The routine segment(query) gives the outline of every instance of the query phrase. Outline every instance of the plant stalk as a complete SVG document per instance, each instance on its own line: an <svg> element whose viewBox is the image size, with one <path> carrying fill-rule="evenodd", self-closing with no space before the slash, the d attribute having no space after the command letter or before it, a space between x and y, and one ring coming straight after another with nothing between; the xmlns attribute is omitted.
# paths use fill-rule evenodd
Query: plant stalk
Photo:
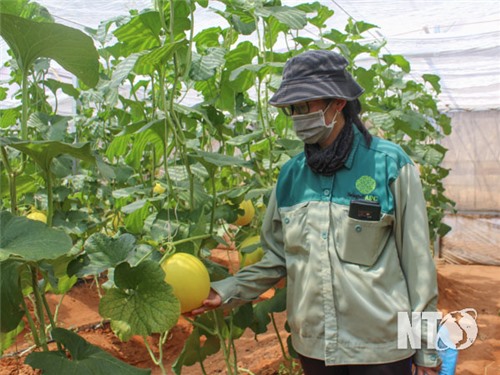
<svg viewBox="0 0 500 375"><path fill-rule="evenodd" d="M34 342L37 348L38 347L42 347L41 342L38 333L38 331L31 315L27 306L24 298L21 299L21 300L23 308L25 312L25 315L28 321L28 325L30 326L31 334L32 332Z"/></svg>
<svg viewBox="0 0 500 375"><path fill-rule="evenodd" d="M198 322L183 315L180 315L195 327L203 330L214 336L217 335L217 331L210 328Z"/></svg>
<svg viewBox="0 0 500 375"><path fill-rule="evenodd" d="M191 237L176 241L167 243L165 244L173 247L177 246L177 245L192 241L201 240L211 237L211 235L209 234L203 234L205 235L200 235ZM171 255L171 252L166 252L162 257L159 263L161 264L167 257Z"/></svg>
<svg viewBox="0 0 500 375"><path fill-rule="evenodd" d="M17 175L15 171L13 171L10 165L5 147L1 145L1 158L4 165L7 171L7 175L9 184L9 190L11 205L11 213L17 217L17 194L16 179Z"/></svg>
<svg viewBox="0 0 500 375"><path fill-rule="evenodd" d="M164 123L164 131L163 154L163 160L164 172L169 189L169 195L174 191L171 179L168 170L168 148L169 130L167 118L166 113L166 106L167 104L165 96L164 83L164 78L165 74L164 71L164 67L161 67L159 73L159 78L160 86L159 84L160 96L161 100L160 101L162 110L165 114Z"/></svg>
<svg viewBox="0 0 500 375"><path fill-rule="evenodd" d="M205 368L202 360L199 361L199 362L203 375L208 375Z"/></svg>
<svg viewBox="0 0 500 375"><path fill-rule="evenodd" d="M53 216L54 212L53 191L53 185L51 176L50 171L50 165L45 172L46 179L45 177L47 192L47 202L48 206L47 217L47 225L52 228Z"/></svg>
<svg viewBox="0 0 500 375"><path fill-rule="evenodd" d="M149 344L147 340L147 337L143 337L144 342L150 356L153 362L160 368L161 372L162 375L166 375L167 373L163 363L163 344L166 337L169 331L167 331L163 333L162 332L159 338L159 356L157 359Z"/></svg>
<svg viewBox="0 0 500 375"><path fill-rule="evenodd" d="M37 273L37 268L33 266L30 266L33 292L35 297L34 302L36 314L37 318L39 322L39 330L41 345L44 351L49 351L45 331L45 320L43 308L43 300L38 286Z"/></svg>
<svg viewBox="0 0 500 375"><path fill-rule="evenodd" d="M233 375L233 370L231 365L228 350L228 346L227 348L226 343L221 331L221 326L220 328L219 324L215 310L211 310L215 322L216 328L216 333L219 339L223 353L224 358L228 372L229 375Z"/></svg>
<svg viewBox="0 0 500 375"><path fill-rule="evenodd" d="M284 358L288 361L291 359L286 352L284 345L275 320L274 313L271 312L270 315L272 324L279 342L280 348L282 352Z"/></svg>
<svg viewBox="0 0 500 375"><path fill-rule="evenodd" d="M212 187L212 201L211 216L209 233L213 233L213 230L215 218L215 213L217 196L215 175L214 177L213 175L209 177L211 177Z"/></svg>
<svg viewBox="0 0 500 375"><path fill-rule="evenodd" d="M58 304L56 306L54 316L54 322L57 324L58 317L60 308L62 305L63 300L66 295L66 293L63 293L60 298Z"/></svg>
<svg viewBox="0 0 500 375"><path fill-rule="evenodd" d="M186 142L183 133L182 128L174 110L174 101L177 84L179 80L178 56L176 51L173 56L174 74L174 80L168 108L168 116L166 110L167 104L164 105L165 116L169 119L172 126L176 146L181 152L182 157L188 176L190 188L190 200L189 205L192 210L194 207L194 179L187 154ZM170 16L168 28L170 39L170 44L175 42L174 26L175 14L174 0L169 0L170 8ZM167 26L164 18L163 9L160 12L160 17L164 27L167 31ZM166 101L165 94L162 99ZM179 131L175 130L177 126Z"/></svg>
<svg viewBox="0 0 500 375"><path fill-rule="evenodd" d="M103 296L101 292L101 289L98 277L98 275L94 275L94 280L96 284L96 289L100 300L101 298L102 300Z"/></svg>
<svg viewBox="0 0 500 375"><path fill-rule="evenodd" d="M233 331L234 327L233 322L234 313L232 309L230 316L229 335L228 342L229 340L228 346L232 352L233 354L233 361L235 373L236 375L238 372L237 357L237 353L236 348L233 337Z"/></svg>
<svg viewBox="0 0 500 375"><path fill-rule="evenodd" d="M22 75L22 105L21 128L21 140L28 140L28 130L27 126L28 114L28 105L29 107L28 99L29 101L28 92L28 72L23 70Z"/></svg>
<svg viewBox="0 0 500 375"><path fill-rule="evenodd" d="M44 291L45 287L43 287L41 293L40 293L42 298L43 304L50 322L50 325L52 330L56 328L56 323L49 306ZM57 346L59 351L63 351L63 347L62 347L61 343L57 342Z"/></svg>
<svg viewBox="0 0 500 375"><path fill-rule="evenodd" d="M205 239L211 237L211 235L209 234L203 234L205 235L200 235L191 237L184 239L172 242L171 244L174 246L188 242L192 241Z"/></svg>

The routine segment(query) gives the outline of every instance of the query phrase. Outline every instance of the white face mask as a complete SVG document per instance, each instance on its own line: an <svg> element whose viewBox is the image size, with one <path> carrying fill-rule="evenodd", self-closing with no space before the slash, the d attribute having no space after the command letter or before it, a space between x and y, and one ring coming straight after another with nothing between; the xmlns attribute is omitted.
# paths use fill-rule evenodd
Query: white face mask
<svg viewBox="0 0 500 375"><path fill-rule="evenodd" d="M302 115L292 115L293 126L298 138L307 144L314 144L326 140L330 135L333 130L336 123L336 118L339 112L336 112L330 124L326 124L324 115L333 101L325 108L326 109Z"/></svg>

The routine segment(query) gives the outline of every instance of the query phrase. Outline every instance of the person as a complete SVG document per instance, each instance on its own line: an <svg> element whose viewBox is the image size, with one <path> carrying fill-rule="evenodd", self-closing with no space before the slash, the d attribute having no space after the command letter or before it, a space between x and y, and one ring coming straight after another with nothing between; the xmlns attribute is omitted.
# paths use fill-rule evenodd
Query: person
<svg viewBox="0 0 500 375"><path fill-rule="evenodd" d="M244 268L229 278L212 283L210 294L201 307L192 311L193 316L223 305L255 299L286 275L287 282L287 316L293 344L305 374L407 375L412 373L412 363L418 375L437 375L440 358L426 341L431 324L422 319L421 349L398 348L398 312L436 312L437 294L436 270L430 251L426 207L417 168L408 156L398 145L371 135L360 119L361 106L358 98L364 91L347 71L348 61L337 52L311 49L288 60L284 67L281 85L270 100L270 104L280 108L291 118L296 135L304 142L304 151L291 159L283 166L271 195L261 230L261 242L266 254L260 262Z"/></svg>

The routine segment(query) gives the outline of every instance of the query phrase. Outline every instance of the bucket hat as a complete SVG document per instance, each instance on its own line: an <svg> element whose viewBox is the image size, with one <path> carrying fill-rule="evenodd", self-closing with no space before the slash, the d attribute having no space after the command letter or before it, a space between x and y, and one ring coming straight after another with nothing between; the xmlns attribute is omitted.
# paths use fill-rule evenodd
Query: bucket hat
<svg viewBox="0 0 500 375"><path fill-rule="evenodd" d="M282 81L278 89L269 101L269 104L279 107L301 102L318 99L331 98L335 98L344 99L350 101L359 97L365 90L357 83L346 69L348 63L345 58L336 52L324 50L310 50L293 57L287 61L284 67Z"/></svg>

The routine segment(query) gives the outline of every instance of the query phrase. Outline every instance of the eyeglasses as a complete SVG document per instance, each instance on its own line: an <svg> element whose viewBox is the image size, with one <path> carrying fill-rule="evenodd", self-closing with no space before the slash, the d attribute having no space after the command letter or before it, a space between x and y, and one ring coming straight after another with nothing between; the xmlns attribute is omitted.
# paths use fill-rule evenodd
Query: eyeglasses
<svg viewBox="0 0 500 375"><path fill-rule="evenodd" d="M302 103L290 105L283 107L281 107L281 109L286 116L291 116L295 114L297 115L301 115L308 114L310 111L309 102L304 102ZM332 103L336 101L336 99L332 98L331 98L326 106L323 110L323 112L326 112ZM324 103L327 100L329 99L324 99Z"/></svg>
<svg viewBox="0 0 500 375"><path fill-rule="evenodd" d="M301 103L287 106L281 108L283 112L286 116L293 116L291 115L296 114L300 115L309 113L309 106L308 102L303 102L305 103Z"/></svg>

